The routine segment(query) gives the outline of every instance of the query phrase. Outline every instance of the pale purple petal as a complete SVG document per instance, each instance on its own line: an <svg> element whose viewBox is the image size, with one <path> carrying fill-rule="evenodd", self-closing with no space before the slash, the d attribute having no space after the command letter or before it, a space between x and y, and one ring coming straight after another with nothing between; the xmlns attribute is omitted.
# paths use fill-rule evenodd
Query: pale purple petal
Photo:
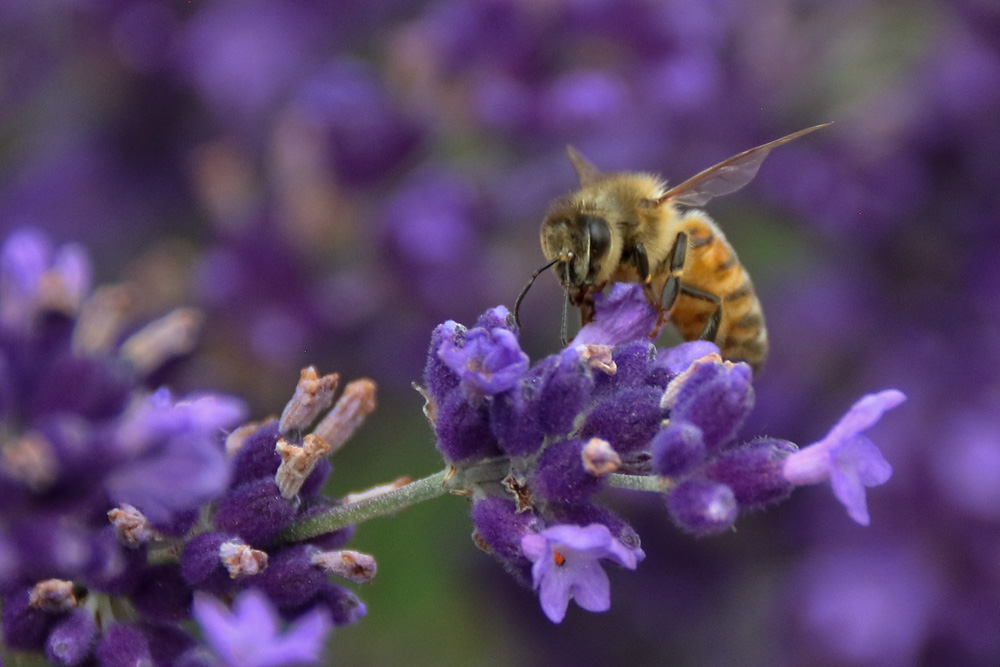
<svg viewBox="0 0 1000 667"><path fill-rule="evenodd" d="M604 612L610 608L610 581L603 569L594 563L587 566L585 574L578 574L574 581L573 598L580 607L587 611L594 612Z"/></svg>
<svg viewBox="0 0 1000 667"><path fill-rule="evenodd" d="M905 394L898 390L891 389L866 395L857 401L830 431L826 439L839 438L845 438L868 429L876 423L886 411L897 406L906 400Z"/></svg>
<svg viewBox="0 0 1000 667"><path fill-rule="evenodd" d="M615 346L648 336L656 326L658 315L657 310L647 301L641 284L615 283L606 298L601 292L594 295L595 316L593 321L582 327L570 344L570 347L587 344L598 344Z"/></svg>
<svg viewBox="0 0 1000 667"><path fill-rule="evenodd" d="M231 611L215 598L202 593L196 593L192 612L203 631L206 642L228 667L276 667L306 663L318 663L322 656L322 648L331 625L326 614L318 610L307 614L295 621L284 634L280 633L277 613L268 598L257 589L248 589L235 600Z"/></svg>

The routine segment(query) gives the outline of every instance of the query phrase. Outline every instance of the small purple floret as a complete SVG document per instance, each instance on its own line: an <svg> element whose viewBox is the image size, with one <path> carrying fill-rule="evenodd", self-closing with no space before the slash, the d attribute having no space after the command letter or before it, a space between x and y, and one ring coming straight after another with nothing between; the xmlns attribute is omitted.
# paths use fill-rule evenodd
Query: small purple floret
<svg viewBox="0 0 1000 667"><path fill-rule="evenodd" d="M499 327L487 329L477 327L467 331L460 345L452 339L445 339L437 353L440 358L460 379L462 385L470 396L491 396L510 389L522 377L529 367L529 358L520 348L516 335L508 329Z"/></svg>
<svg viewBox="0 0 1000 667"><path fill-rule="evenodd" d="M200 593L195 596L193 614L204 634L205 640L227 667L276 667L306 663L313 664L320 662L324 641L331 627L329 615L323 610L309 612L291 624L285 632L279 632L280 618L265 595L254 589L249 589L235 599L231 610L216 598Z"/></svg>
<svg viewBox="0 0 1000 667"><path fill-rule="evenodd" d="M852 519L863 526L870 523L864 487L881 485L891 477L892 467L884 458L877 446L860 433L877 423L884 412L897 406L907 399L901 391L891 389L866 395L857 401L823 439L788 456L784 463L783 474L788 481L796 485L816 484L829 480L835 496L844 505Z"/></svg>
<svg viewBox="0 0 1000 667"><path fill-rule="evenodd" d="M539 599L544 612L553 623L560 623L565 616L570 599L574 599L581 608L594 612L605 611L610 608L610 586L608 577L598 562L602 559L611 560L629 569L635 569L645 555L640 548L630 548L612 536L608 528L602 524L592 524L585 527L563 524L547 528L538 533L527 533L521 537L521 549L525 556L533 562L532 571L533 585L539 592Z"/></svg>

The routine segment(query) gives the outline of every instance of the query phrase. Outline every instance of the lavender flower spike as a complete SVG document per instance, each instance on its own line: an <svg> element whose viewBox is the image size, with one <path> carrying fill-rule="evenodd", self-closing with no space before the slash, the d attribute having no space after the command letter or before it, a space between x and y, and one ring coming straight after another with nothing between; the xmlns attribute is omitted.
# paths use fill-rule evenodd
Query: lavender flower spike
<svg viewBox="0 0 1000 667"><path fill-rule="evenodd" d="M538 590L542 609L552 622L560 623L565 616L570 599L575 599L578 605L587 611L600 612L610 608L610 584L607 576L598 562L602 558L610 559L629 569L635 569L645 555L640 548L630 548L614 537L605 525L596 523L584 527L566 524L556 525L536 533L530 532L521 536L521 550L532 563L533 586Z"/></svg>
<svg viewBox="0 0 1000 667"><path fill-rule="evenodd" d="M193 614L204 632L205 640L227 667L275 667L320 662L325 638L331 627L330 619L324 611L313 611L297 619L284 634L278 634L279 617L266 596L256 589L249 589L236 598L231 611L218 599L203 593L196 593L193 605Z"/></svg>
<svg viewBox="0 0 1000 667"><path fill-rule="evenodd" d="M797 485L814 484L829 480L835 496L846 508L850 517L859 524L867 526L870 522L864 488L883 484L891 477L892 468L875 445L860 433L875 424L884 412L902 403L907 398L901 391L891 389L866 395L857 401L823 439L788 456L783 465L783 475L790 482Z"/></svg>

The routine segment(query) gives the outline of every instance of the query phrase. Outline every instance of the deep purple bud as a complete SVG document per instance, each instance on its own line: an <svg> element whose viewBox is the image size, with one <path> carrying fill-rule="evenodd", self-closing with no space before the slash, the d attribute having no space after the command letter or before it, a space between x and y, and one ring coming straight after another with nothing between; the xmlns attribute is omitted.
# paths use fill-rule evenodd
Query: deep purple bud
<svg viewBox="0 0 1000 667"><path fill-rule="evenodd" d="M490 428L500 448L508 455L514 457L530 455L536 452L542 445L544 436L538 417L534 395L535 389L528 380L524 380L518 385L508 391L494 397L489 406L489 420Z"/></svg>
<svg viewBox="0 0 1000 667"><path fill-rule="evenodd" d="M513 316L505 306L501 305L490 309L483 313L475 323L475 327L486 329L501 328L509 330L514 333L517 333L517 327Z"/></svg>
<svg viewBox="0 0 1000 667"><path fill-rule="evenodd" d="M30 589L24 589L5 598L2 614L3 640L5 646L14 650L39 652L44 649L46 639L53 624L63 618L65 614L57 613L48 613L30 605Z"/></svg>
<svg viewBox="0 0 1000 667"><path fill-rule="evenodd" d="M474 503L470 515L478 536L477 541L481 547L486 547L499 559L504 562L525 560L520 550L520 538L526 532L540 526L538 519L530 512L516 512L515 504L511 500L498 497L485 497Z"/></svg>
<svg viewBox="0 0 1000 667"><path fill-rule="evenodd" d="M288 609L301 606L316 595L319 590L327 581L325 573L310 562L314 548L307 545L295 545L270 554L268 568L255 578L254 586L261 588L279 609Z"/></svg>
<svg viewBox="0 0 1000 667"><path fill-rule="evenodd" d="M706 450L710 452L716 451L733 441L741 425L753 407L754 393L752 385L752 371L746 363L729 364L716 362L697 364L678 388L672 400L668 399L671 419L683 419L692 423L701 429Z"/></svg>
<svg viewBox="0 0 1000 667"><path fill-rule="evenodd" d="M194 639L189 633L174 625L142 624L141 629L147 641L150 652L153 656L155 665L174 665L180 654L192 647L195 643Z"/></svg>
<svg viewBox="0 0 1000 667"><path fill-rule="evenodd" d="M225 541L232 539L229 535L219 532L206 532L198 535L187 541L181 554L180 561L181 573L186 583L191 587L209 591L216 594L224 592L233 587L233 582L220 557L220 548Z"/></svg>
<svg viewBox="0 0 1000 667"><path fill-rule="evenodd" d="M750 509L759 508L786 499L791 493L794 487L783 475L783 465L787 455L799 449L789 441L774 439L761 439L723 453L705 468L704 475L710 480L724 484L732 489L740 509Z"/></svg>
<svg viewBox="0 0 1000 667"><path fill-rule="evenodd" d="M185 582L178 564L162 564L147 567L130 599L136 608L144 618L157 623L171 623L180 621L189 617L192 598L192 592Z"/></svg>
<svg viewBox="0 0 1000 667"><path fill-rule="evenodd" d="M448 462L455 463L480 460L499 455L500 450L490 428L488 407L486 402L475 406L469 403L462 392L454 392L439 406L436 426L437 448Z"/></svg>
<svg viewBox="0 0 1000 667"><path fill-rule="evenodd" d="M661 428L654 438L651 445L654 469L658 474L670 477L680 477L690 473L705 459L705 450L701 428L681 419L672 419L665 427Z"/></svg>
<svg viewBox="0 0 1000 667"><path fill-rule="evenodd" d="M73 666L78 665L88 657L96 646L98 627L90 610L84 609L77 609L70 613L53 628L46 641L45 657L53 664Z"/></svg>
<svg viewBox="0 0 1000 667"><path fill-rule="evenodd" d="M353 591L327 581L312 599L303 605L287 610L282 610L282 615L286 620L291 621L316 608L326 609L330 614L330 618L335 626L341 626L350 625L359 621L367 615L367 607Z"/></svg>
<svg viewBox="0 0 1000 667"><path fill-rule="evenodd" d="M712 354L719 354L719 348L713 343L706 341L688 341L660 351L654 365L667 371L671 376L675 376L686 370L696 361Z"/></svg>
<svg viewBox="0 0 1000 667"><path fill-rule="evenodd" d="M154 664L147 639L141 631L132 625L116 622L111 625L105 632L97 648L96 653L101 667L135 667L141 665L150 665Z"/></svg>
<svg viewBox="0 0 1000 667"><path fill-rule="evenodd" d="M467 328L455 322L450 320L437 326L432 333L427 360L423 376L424 387L432 399L439 404L449 394L459 386L459 378L445 362L438 355L438 350L444 345L461 346Z"/></svg>
<svg viewBox="0 0 1000 667"><path fill-rule="evenodd" d="M585 402L593 389L594 380L587 366L581 362L579 355L574 349L565 349L555 360L555 365L542 376L537 395L537 410L539 422L547 436L559 436L567 434L572 430L574 421L583 408Z"/></svg>
<svg viewBox="0 0 1000 667"><path fill-rule="evenodd" d="M660 407L661 391L650 387L637 387L605 397L592 408L587 416L580 434L585 441L595 436L607 440L618 453L623 456L647 446L657 432L665 413Z"/></svg>
<svg viewBox="0 0 1000 667"><path fill-rule="evenodd" d="M331 461L327 458L321 458L316 462L315 466L304 482L298 494L301 499L306 499L311 498L319 494L322 488L333 469Z"/></svg>
<svg viewBox="0 0 1000 667"><path fill-rule="evenodd" d="M619 392L626 388L643 385L656 354L656 347L649 340L636 340L613 349L612 358L617 369L612 376L602 372L595 374L595 392L601 395L613 392Z"/></svg>
<svg viewBox="0 0 1000 667"><path fill-rule="evenodd" d="M273 479L268 478L247 483L229 492L220 500L214 520L217 529L238 536L254 547L263 548L292 520L295 512L291 505L281 497L277 485Z"/></svg>
<svg viewBox="0 0 1000 667"><path fill-rule="evenodd" d="M729 528L735 521L737 514L737 503L733 492L727 485L697 480L689 480L682 483L667 493L667 506L674 521L682 530L698 535L707 535L721 532Z"/></svg>
<svg viewBox="0 0 1000 667"><path fill-rule="evenodd" d="M585 441L575 439L558 441L549 445L540 456L535 470L531 477L529 484L533 497L543 499L552 504L573 505L584 503L603 486L604 477L595 477L584 469L581 454Z"/></svg>
<svg viewBox="0 0 1000 667"><path fill-rule="evenodd" d="M125 547L119 539L114 526L108 525L101 529L94 541L90 560L84 570L84 581L89 589L115 595L124 595L132 591L137 584L147 560L147 549L145 545L134 548Z"/></svg>
<svg viewBox="0 0 1000 667"><path fill-rule="evenodd" d="M274 476L281 462L281 457L275 452L275 445L279 436L277 420L272 420L256 429L252 434L248 436L234 457L232 463L232 477L229 488L235 488L247 482Z"/></svg>

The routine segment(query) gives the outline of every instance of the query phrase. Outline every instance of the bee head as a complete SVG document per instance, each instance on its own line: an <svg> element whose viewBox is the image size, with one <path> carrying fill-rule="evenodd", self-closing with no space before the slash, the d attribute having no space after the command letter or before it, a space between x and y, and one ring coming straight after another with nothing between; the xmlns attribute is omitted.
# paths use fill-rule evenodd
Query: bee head
<svg viewBox="0 0 1000 667"><path fill-rule="evenodd" d="M565 288L579 287L593 283L594 278L609 252L611 244L611 229L607 221L603 218L580 211L562 212L557 210L550 214L543 223L541 234L542 247L548 259L555 262L555 268L560 281Z"/></svg>

